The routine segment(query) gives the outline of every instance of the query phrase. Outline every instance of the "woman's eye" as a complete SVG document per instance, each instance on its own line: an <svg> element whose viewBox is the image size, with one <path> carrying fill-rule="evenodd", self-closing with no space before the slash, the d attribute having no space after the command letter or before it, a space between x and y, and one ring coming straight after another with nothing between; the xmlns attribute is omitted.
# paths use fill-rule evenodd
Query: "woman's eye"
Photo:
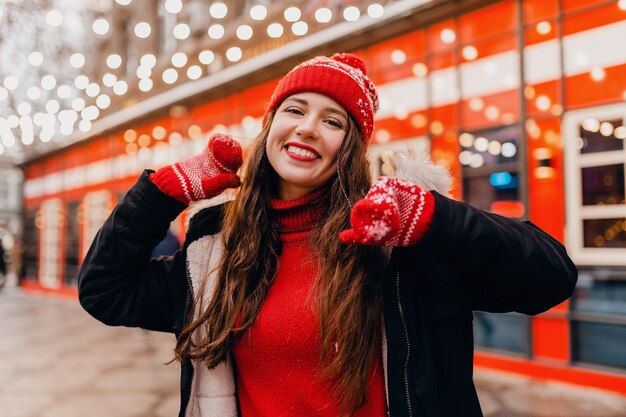
<svg viewBox="0 0 626 417"><path fill-rule="evenodd" d="M343 124L340 122L334 119L328 119L326 122L332 126L342 129L343 129Z"/></svg>
<svg viewBox="0 0 626 417"><path fill-rule="evenodd" d="M283 111L295 114L302 115L303 113L304 112L300 109L295 107L288 107Z"/></svg>

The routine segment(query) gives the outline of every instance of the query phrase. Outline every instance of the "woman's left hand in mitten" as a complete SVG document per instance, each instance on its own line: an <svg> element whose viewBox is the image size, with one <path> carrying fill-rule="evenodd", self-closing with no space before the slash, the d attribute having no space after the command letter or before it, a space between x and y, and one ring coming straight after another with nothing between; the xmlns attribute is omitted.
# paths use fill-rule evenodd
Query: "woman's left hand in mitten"
<svg viewBox="0 0 626 417"><path fill-rule="evenodd" d="M431 192L423 190L413 183L395 177L379 177L364 198L358 201L354 206L351 213L350 221L352 228L340 233L340 239L343 243L352 244L390 246L415 246L428 230L434 211L434 197Z"/></svg>

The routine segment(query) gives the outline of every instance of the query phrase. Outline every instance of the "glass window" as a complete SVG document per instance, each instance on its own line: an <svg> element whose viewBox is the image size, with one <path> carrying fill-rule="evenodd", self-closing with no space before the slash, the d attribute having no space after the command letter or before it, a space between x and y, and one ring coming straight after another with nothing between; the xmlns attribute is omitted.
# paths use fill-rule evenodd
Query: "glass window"
<svg viewBox="0 0 626 417"><path fill-rule="evenodd" d="M572 330L574 347L573 352L574 360L578 361L622 368L626 368L626 338L626 324L619 324L581 321L572 323Z"/></svg>
<svg viewBox="0 0 626 417"><path fill-rule="evenodd" d="M20 276L22 279L35 280L37 276L39 265L38 266L39 261L38 250L39 246L38 237L38 209L35 208L25 210L23 237L22 269L20 272Z"/></svg>
<svg viewBox="0 0 626 417"><path fill-rule="evenodd" d="M65 240L65 273L66 285L76 285L77 281L79 254L79 238L78 215L79 202L71 202L67 204L65 226L66 224Z"/></svg>
<svg viewBox="0 0 626 417"><path fill-rule="evenodd" d="M42 223L41 248L41 260L39 274L39 278L42 286L50 288L57 288L61 285L59 279L60 271L59 247L61 238L60 227L62 220L61 201L58 199L50 199L43 202L41 208Z"/></svg>
<svg viewBox="0 0 626 417"><path fill-rule="evenodd" d="M527 317L513 313L501 314L478 312L474 312L474 321L473 321L475 345L480 347L489 348L527 354L530 352L528 339L529 331L529 321Z"/></svg>
<svg viewBox="0 0 626 417"><path fill-rule="evenodd" d="M626 319L626 270L618 269L600 268L602 269L580 269L577 287L574 295L571 300L570 304L572 311L577 312L608 314L622 316Z"/></svg>
<svg viewBox="0 0 626 417"><path fill-rule="evenodd" d="M624 124L625 104L620 103L570 111L563 116L563 139L565 162L564 176L566 188L566 209L568 221L566 227L568 251L577 264L586 266L597 265L626 265L626 171L626 149L623 142L626 137L626 128Z"/></svg>
<svg viewBox="0 0 626 417"><path fill-rule="evenodd" d="M462 149L459 158L462 165L463 183L463 200L478 208L513 218L522 218L526 210L522 199L518 152L519 142L518 137L520 129L516 126L507 126L486 131L472 133L468 132L461 133L459 140Z"/></svg>
<svg viewBox="0 0 626 417"><path fill-rule="evenodd" d="M624 164L616 164L614 165L607 165L584 168L582 168L582 198L584 206L593 205L625 204L624 171Z"/></svg>
<svg viewBox="0 0 626 417"><path fill-rule="evenodd" d="M582 142L580 150L581 154L619 150L623 149L624 138L626 137L626 127L624 127L621 119L607 120L598 120L593 118L589 118L582 121L579 130L580 137Z"/></svg>
<svg viewBox="0 0 626 417"><path fill-rule="evenodd" d="M583 362L622 368L626 369L626 310L626 270L619 267L593 267L589 268L579 268L579 278L576 290L570 302L572 321L571 329L572 333L572 354L573 360Z"/></svg>
<svg viewBox="0 0 626 417"><path fill-rule="evenodd" d="M584 242L584 247L593 248L626 248L626 218L619 218L615 219L593 219L583 220Z"/></svg>

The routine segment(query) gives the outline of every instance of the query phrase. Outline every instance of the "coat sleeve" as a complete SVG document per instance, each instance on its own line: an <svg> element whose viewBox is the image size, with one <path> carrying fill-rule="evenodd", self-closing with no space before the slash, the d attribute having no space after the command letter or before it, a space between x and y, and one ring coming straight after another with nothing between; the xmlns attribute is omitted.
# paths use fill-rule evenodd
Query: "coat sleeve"
<svg viewBox="0 0 626 417"><path fill-rule="evenodd" d="M477 209L465 203L450 199L433 191L435 198L435 210L430 230L420 244L445 262L449 274L467 299L472 309L494 312L516 311L527 314L538 314L564 301L572 295L577 279L577 271L563 245L530 222L520 222Z"/></svg>
<svg viewBox="0 0 626 417"><path fill-rule="evenodd" d="M186 274L184 250L179 250L175 255L151 259L151 251L164 237L172 220L184 209L184 205L161 192L150 180L146 171L118 204L97 234L80 269L78 280L79 300L84 309L97 319L108 325L119 326L141 327L151 330L173 332L175 324L184 313L188 289Z"/></svg>

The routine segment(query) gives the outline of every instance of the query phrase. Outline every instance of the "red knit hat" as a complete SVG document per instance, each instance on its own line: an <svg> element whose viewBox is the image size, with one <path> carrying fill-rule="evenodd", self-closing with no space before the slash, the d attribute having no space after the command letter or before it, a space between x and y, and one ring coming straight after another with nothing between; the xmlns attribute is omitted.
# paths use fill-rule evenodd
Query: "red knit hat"
<svg viewBox="0 0 626 417"><path fill-rule="evenodd" d="M367 75L367 69L365 63L355 55L347 53L335 54L330 57L319 56L304 62L296 66L280 80L272 96L268 111L275 110L285 98L299 92L314 92L328 96L344 107L356 122L360 129L367 144L372 133L375 113L378 109L378 98L375 87Z"/></svg>

